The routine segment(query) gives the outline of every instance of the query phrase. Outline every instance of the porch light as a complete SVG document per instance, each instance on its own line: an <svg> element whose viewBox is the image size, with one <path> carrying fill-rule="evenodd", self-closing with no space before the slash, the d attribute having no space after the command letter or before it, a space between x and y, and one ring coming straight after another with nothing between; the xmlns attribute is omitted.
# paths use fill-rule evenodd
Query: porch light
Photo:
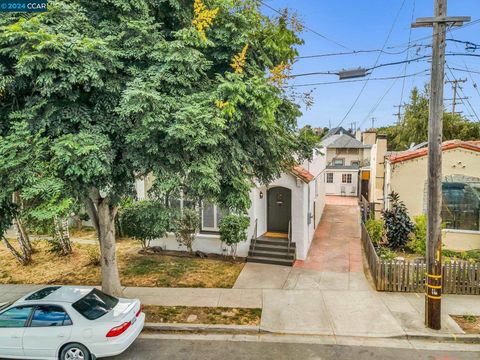
<svg viewBox="0 0 480 360"><path fill-rule="evenodd" d="M259 194L259 198L262 199L263 199L264 196L263 191L260 191Z"/></svg>

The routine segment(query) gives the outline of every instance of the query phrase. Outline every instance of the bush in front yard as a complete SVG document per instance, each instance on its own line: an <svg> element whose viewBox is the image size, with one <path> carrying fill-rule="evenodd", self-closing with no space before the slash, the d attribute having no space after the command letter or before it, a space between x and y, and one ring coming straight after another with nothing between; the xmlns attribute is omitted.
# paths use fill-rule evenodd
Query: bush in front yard
<svg viewBox="0 0 480 360"><path fill-rule="evenodd" d="M391 205L389 209L381 211L384 222L385 231L389 247L393 249L401 249L406 246L410 235L414 230L415 226L409 217L407 209L404 203L400 199L398 193L392 192L389 196L389 198Z"/></svg>
<svg viewBox="0 0 480 360"><path fill-rule="evenodd" d="M426 256L426 249L427 227L427 219L426 215L420 215L415 217L414 216L415 227L413 232L410 237L410 239L407 245L410 250L415 253L421 255Z"/></svg>
<svg viewBox="0 0 480 360"><path fill-rule="evenodd" d="M192 253L193 251L193 243L195 239L196 234L198 231L200 219L199 216L198 211L193 209L185 208L179 219L175 221L175 232L176 240L182 245L186 246L189 252Z"/></svg>
<svg viewBox="0 0 480 360"><path fill-rule="evenodd" d="M383 220L379 219L369 219L365 224L365 226L372 242L376 246L381 242L383 234L384 234L384 224Z"/></svg>
<svg viewBox="0 0 480 360"><path fill-rule="evenodd" d="M220 223L220 235L221 241L227 244L230 248L230 253L234 259L236 257L237 245L242 241L247 241L247 230L250 223L250 219L244 215L233 214L229 214L222 219Z"/></svg>
<svg viewBox="0 0 480 360"><path fill-rule="evenodd" d="M141 242L143 248L149 247L151 240L158 238L164 237L169 229L170 219L170 211L164 206L157 201L147 200L140 201L136 201L121 209L120 214L120 221L123 234L129 237L131 237Z"/></svg>

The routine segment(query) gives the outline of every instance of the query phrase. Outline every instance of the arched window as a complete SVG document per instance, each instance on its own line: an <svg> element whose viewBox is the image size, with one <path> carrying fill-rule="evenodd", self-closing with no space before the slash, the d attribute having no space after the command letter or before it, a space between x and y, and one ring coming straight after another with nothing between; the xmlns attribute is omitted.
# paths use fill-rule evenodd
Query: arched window
<svg viewBox="0 0 480 360"><path fill-rule="evenodd" d="M443 197L442 206L442 222L447 229L473 230L480 231L480 179L472 177L467 177L459 175L452 175L445 178L442 184L442 193Z"/></svg>

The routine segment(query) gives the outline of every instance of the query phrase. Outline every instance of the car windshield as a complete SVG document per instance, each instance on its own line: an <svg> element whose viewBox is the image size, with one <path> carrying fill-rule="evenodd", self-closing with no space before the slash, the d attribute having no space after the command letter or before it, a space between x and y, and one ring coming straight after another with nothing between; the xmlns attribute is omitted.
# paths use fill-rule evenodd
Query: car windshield
<svg viewBox="0 0 480 360"><path fill-rule="evenodd" d="M72 307L81 314L81 315L90 320L94 320L99 318L106 314L116 306L119 300L96 289L93 289L91 292L81 299L76 302L72 304Z"/></svg>

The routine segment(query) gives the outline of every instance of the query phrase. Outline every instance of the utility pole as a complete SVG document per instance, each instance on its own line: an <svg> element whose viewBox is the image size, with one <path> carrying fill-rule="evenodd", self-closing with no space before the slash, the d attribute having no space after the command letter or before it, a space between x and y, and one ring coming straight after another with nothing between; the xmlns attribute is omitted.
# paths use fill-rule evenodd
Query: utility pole
<svg viewBox="0 0 480 360"><path fill-rule="evenodd" d="M427 268L425 294L425 323L427 327L437 330L441 329L441 304L442 282L441 248L442 248L441 233L442 178L442 133L444 85L445 57L446 30L447 25L460 26L466 21L470 21L470 17L447 17L447 0L435 0L434 9L434 17L424 18L418 18L412 27L433 27L431 75L429 110L428 153L428 203L427 210L428 214L427 229Z"/></svg>
<svg viewBox="0 0 480 360"><path fill-rule="evenodd" d="M446 81L446 83L450 83L452 84L453 92L452 114L455 114L455 111L457 102L457 87L460 88L462 88L457 84L467 82L467 79L456 79L452 80ZM463 100L467 98L465 98L459 98L458 100Z"/></svg>
<svg viewBox="0 0 480 360"><path fill-rule="evenodd" d="M374 127L375 121L375 119L377 118L373 117L371 118L372 124L372 129L376 128Z"/></svg>
<svg viewBox="0 0 480 360"><path fill-rule="evenodd" d="M404 106L400 104L401 105L396 105L393 107L398 108L398 112L394 114L393 115L397 116L398 122L397 120L397 125L400 125L401 123L401 108Z"/></svg>

